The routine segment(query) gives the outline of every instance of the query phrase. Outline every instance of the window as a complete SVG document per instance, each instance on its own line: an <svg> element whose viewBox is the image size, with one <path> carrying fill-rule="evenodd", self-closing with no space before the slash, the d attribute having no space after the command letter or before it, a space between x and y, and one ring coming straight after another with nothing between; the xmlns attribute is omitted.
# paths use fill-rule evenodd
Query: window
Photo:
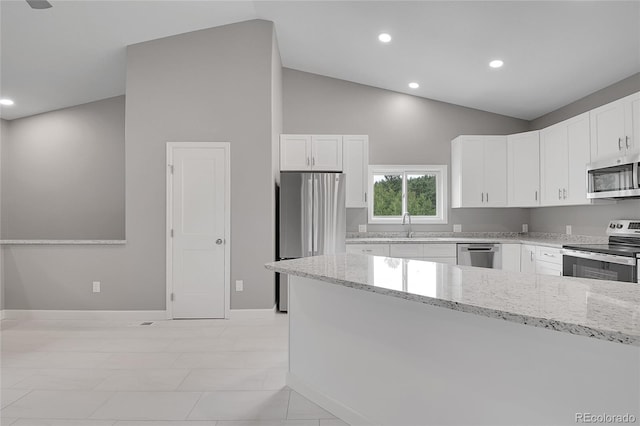
<svg viewBox="0 0 640 426"><path fill-rule="evenodd" d="M411 215L412 223L429 223L438 224L447 223L447 187L446 183L447 175L447 165L411 166L392 166L374 165L369 167L369 191L372 195L369 199L369 223L402 223L402 215L407 212Z"/></svg>

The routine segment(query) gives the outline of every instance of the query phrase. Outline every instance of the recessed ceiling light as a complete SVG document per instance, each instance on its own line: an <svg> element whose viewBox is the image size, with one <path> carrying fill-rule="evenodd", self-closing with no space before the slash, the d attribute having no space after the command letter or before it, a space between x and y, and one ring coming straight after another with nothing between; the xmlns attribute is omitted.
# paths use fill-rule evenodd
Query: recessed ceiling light
<svg viewBox="0 0 640 426"><path fill-rule="evenodd" d="M6 98L2 98L1 100L0 98L0 105L9 106L14 104L14 101L10 99Z"/></svg>
<svg viewBox="0 0 640 426"><path fill-rule="evenodd" d="M492 60L489 64L490 67L495 68L499 68L503 66L504 64L505 63L501 60L497 59L496 60Z"/></svg>
<svg viewBox="0 0 640 426"><path fill-rule="evenodd" d="M412 82L408 84L409 87L413 89L416 89L420 87L418 83L414 82Z"/></svg>
<svg viewBox="0 0 640 426"><path fill-rule="evenodd" d="M391 41L392 37L387 33L380 33L378 37L379 41L383 43L388 43Z"/></svg>

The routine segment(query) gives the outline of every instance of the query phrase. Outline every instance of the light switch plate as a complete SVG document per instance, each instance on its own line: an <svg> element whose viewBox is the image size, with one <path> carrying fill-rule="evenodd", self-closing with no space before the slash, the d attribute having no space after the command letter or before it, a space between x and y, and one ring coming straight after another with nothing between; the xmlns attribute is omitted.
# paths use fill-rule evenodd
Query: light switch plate
<svg viewBox="0 0 640 426"><path fill-rule="evenodd" d="M243 280L236 280L235 283L236 291L239 292L243 291Z"/></svg>
<svg viewBox="0 0 640 426"><path fill-rule="evenodd" d="M522 231L523 233L527 233L528 231L528 224L522 224Z"/></svg>
<svg viewBox="0 0 640 426"><path fill-rule="evenodd" d="M101 292L101 287L100 289L101 284L100 281L93 281L92 286L93 284L93 291L94 293L98 293Z"/></svg>
<svg viewBox="0 0 640 426"><path fill-rule="evenodd" d="M358 232L362 233L367 232L367 225L365 224L361 224L359 225L358 226Z"/></svg>
<svg viewBox="0 0 640 426"><path fill-rule="evenodd" d="M453 227L453 232L462 232L462 225L460 224L454 224Z"/></svg>
<svg viewBox="0 0 640 426"><path fill-rule="evenodd" d="M572 226L570 225L566 225L566 233L567 235L571 235L572 233Z"/></svg>

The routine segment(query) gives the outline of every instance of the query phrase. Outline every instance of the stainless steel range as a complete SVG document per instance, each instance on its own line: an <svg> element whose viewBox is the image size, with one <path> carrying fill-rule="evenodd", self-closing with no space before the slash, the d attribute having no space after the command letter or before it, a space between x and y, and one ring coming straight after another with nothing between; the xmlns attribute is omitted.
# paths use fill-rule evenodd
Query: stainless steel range
<svg viewBox="0 0 640 426"><path fill-rule="evenodd" d="M634 220L614 220L609 223L607 230L609 237L609 244L578 244L564 245L562 250L563 258L563 275L576 277L619 281L640 283L640 219Z"/></svg>

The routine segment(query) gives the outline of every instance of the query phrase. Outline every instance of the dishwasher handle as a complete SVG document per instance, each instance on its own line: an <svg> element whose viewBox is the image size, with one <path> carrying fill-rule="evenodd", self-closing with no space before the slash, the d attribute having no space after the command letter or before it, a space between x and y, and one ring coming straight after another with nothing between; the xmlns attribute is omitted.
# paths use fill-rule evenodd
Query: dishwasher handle
<svg viewBox="0 0 640 426"><path fill-rule="evenodd" d="M458 250L464 252L500 252L499 245L495 245L479 246L464 244L459 244L458 246Z"/></svg>

